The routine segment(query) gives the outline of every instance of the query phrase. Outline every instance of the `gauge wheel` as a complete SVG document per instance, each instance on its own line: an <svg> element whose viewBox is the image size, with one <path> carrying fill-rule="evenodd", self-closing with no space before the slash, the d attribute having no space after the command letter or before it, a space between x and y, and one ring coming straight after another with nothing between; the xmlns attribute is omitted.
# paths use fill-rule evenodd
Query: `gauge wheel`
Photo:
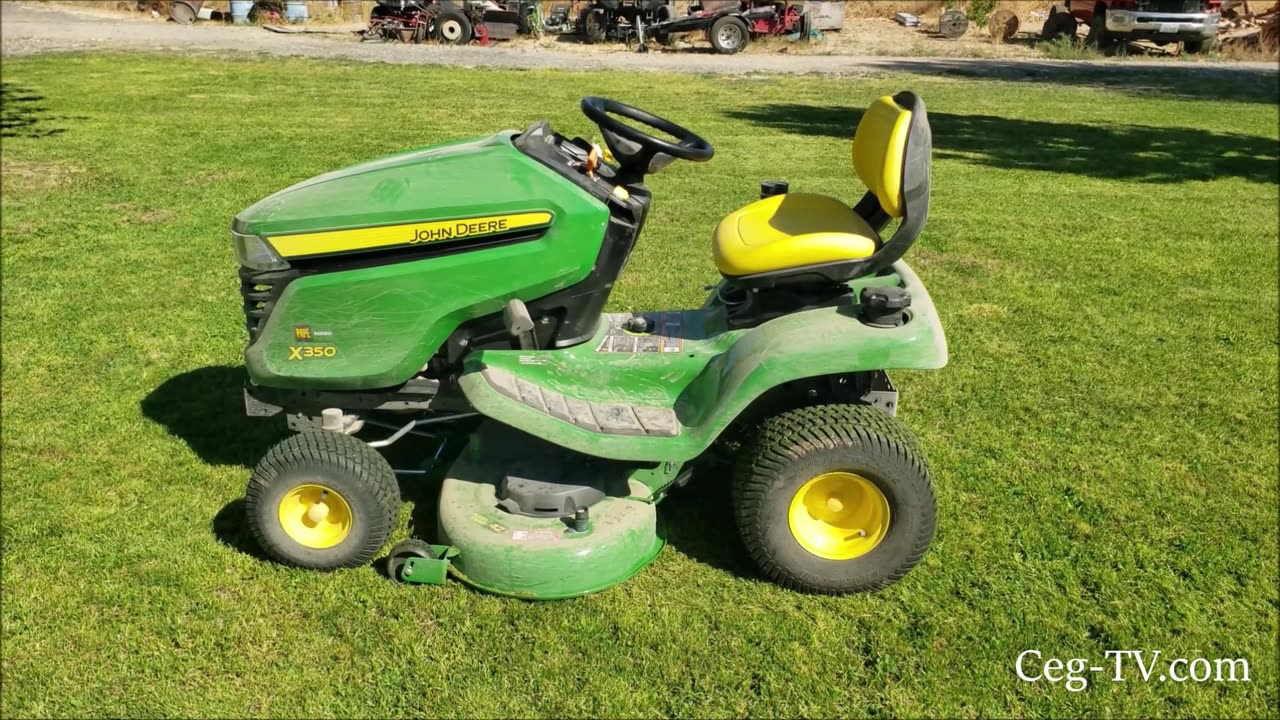
<svg viewBox="0 0 1280 720"><path fill-rule="evenodd" d="M438 42L455 45L464 45L472 41L473 29L471 22L461 11L454 9L442 11L435 19L432 37Z"/></svg>
<svg viewBox="0 0 1280 720"><path fill-rule="evenodd" d="M257 465L246 489L245 505L249 529L265 552L278 562L299 567L321 570L360 566L371 561L394 527L399 505L399 490L392 468L377 451L353 437L332 431L309 431L292 436L275 445Z"/></svg>
<svg viewBox="0 0 1280 720"><path fill-rule="evenodd" d="M430 545L424 541L411 538L395 545L386 559L385 569L389 577L398 582L404 582L401 573L406 563L411 559L429 559L434 557Z"/></svg>
<svg viewBox="0 0 1280 720"><path fill-rule="evenodd" d="M743 50L749 41L749 32L746 23L738 17L732 16L726 16L718 20L713 24L709 33L709 39L714 49L720 54L735 54Z"/></svg>
<svg viewBox="0 0 1280 720"><path fill-rule="evenodd" d="M928 467L911 432L894 418L869 405L838 404L807 407L782 413L765 421L740 456L734 471L733 501L736 523L748 554L767 578L784 587L813 593L834 594L881 589L897 581L921 560L932 539L936 521L936 504Z"/></svg>

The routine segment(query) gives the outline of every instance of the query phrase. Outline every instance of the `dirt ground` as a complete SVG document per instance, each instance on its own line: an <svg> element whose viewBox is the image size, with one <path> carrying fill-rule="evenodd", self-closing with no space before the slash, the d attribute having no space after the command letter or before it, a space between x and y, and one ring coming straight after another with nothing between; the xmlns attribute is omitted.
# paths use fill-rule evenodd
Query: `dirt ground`
<svg viewBox="0 0 1280 720"><path fill-rule="evenodd" d="M1044 57L1036 47L1039 33L1051 2L1047 0L998 0L994 9L1007 9L1015 13L1020 22L1018 34L1009 42L995 43L985 28L972 23L967 33L959 39L946 39L936 34L937 20L948 4L943 0L857 0L846 3L844 27L838 31L825 31L820 41L797 43L781 38L770 38L754 41L746 52L760 54L997 58ZM137 12L138 0L44 0L28 4L36 7L51 6L89 16L103 18L128 18L153 22L167 23L167 0L148 0L155 8L155 13ZM351 39L342 33L360 30L365 25L342 17L336 8L325 2L312 2L307 35L335 39ZM574 35L538 39L520 38L502 44L511 48L525 49L540 47L581 54L599 55L628 50L620 44L587 45ZM686 53L692 50L708 51L709 45L702 38L685 35L671 48L654 47L652 51ZM897 12L909 12L922 18L922 26L910 28L900 25L892 19ZM207 0L203 5L222 12L227 6L226 0ZM676 0L675 10L678 15L688 12L689 0ZM374 3L368 0L362 3L362 11L366 18ZM210 27L222 23L197 23L197 27ZM1151 54L1167 54L1164 50Z"/></svg>
<svg viewBox="0 0 1280 720"><path fill-rule="evenodd" d="M254 26L240 27L212 21L180 26L158 15L117 10L114 3L5 2L0 2L0 46L5 56L87 49L247 52L405 64L440 64L479 67L651 70L736 74L747 73L864 73L878 69L940 74L1029 76L1064 70L1103 73L1179 68L1188 73L1221 74L1236 68L1272 77L1277 69L1275 63L1205 61L1169 63L1169 59L1131 56L1125 59L1051 60L1040 57L1032 42L1019 38L1004 44L993 44L976 28L957 41L931 36L926 30L904 28L885 18L852 15L841 32L829 32L821 43L793 43L779 37L756 43L744 54L729 56L713 54L703 41L642 54L615 43L590 46L569 35L495 43L492 47L360 42L355 32L363 23L331 24L313 23L303 32L279 34ZM1029 22L1025 32L1034 33L1039 28ZM928 3L897 3L900 7Z"/></svg>

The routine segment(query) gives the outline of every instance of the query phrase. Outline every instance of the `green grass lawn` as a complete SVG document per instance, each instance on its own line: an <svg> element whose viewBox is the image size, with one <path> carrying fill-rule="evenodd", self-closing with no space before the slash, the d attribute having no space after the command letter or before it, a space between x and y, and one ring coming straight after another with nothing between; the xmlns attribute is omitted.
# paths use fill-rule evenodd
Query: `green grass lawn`
<svg viewBox="0 0 1280 720"><path fill-rule="evenodd" d="M77 715L782 716L1251 716L1274 714L1277 700L1277 115L1275 82L1253 83L1229 99L1059 81L1004 81L883 75L843 79L488 71L275 60L88 55L4 60L3 221L3 716ZM657 199L644 236L611 299L611 311L696 305L716 277L707 245L715 221L756 196L760 178L788 177L794 189L857 198L847 152L857 107L897 89L914 88L928 101L936 137L930 224L908 257L930 287L949 335L951 363L944 371L898 375L905 422L917 432L935 470L941 522L932 551L904 581L878 594L831 598L790 593L759 579L738 543L723 483L686 488L664 504L670 544L650 567L619 587L580 600L535 604L483 595L455 582L440 588L397 586L370 567L327 575L279 567L261 558L244 529L240 500L250 468L283 428L241 416L242 311L227 226L237 210L292 182L369 156L549 119L565 132L593 135L576 102L587 93L618 97L689 125L718 147L711 164L678 163L650 181ZM1015 656L1027 649L1102 664L1105 650L1160 650L1165 657L1247 658L1250 683L1108 681L1100 672L1083 693L1015 677ZM431 490L407 482L398 540L431 514Z"/></svg>

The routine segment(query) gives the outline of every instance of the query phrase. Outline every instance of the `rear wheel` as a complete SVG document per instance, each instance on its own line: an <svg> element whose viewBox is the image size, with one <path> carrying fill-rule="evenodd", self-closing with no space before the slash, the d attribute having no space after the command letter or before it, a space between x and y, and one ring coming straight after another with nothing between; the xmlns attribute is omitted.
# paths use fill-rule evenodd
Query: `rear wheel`
<svg viewBox="0 0 1280 720"><path fill-rule="evenodd" d="M584 19L584 35L587 43L603 43L607 38L607 30L606 15L603 10L595 9L588 11Z"/></svg>
<svg viewBox="0 0 1280 720"><path fill-rule="evenodd" d="M674 19L674 9L669 5L662 5L657 7L654 13L654 23L663 23ZM654 35L655 41L664 46L670 46L674 44L675 39L672 35L665 33L659 33Z"/></svg>
<svg viewBox="0 0 1280 720"><path fill-rule="evenodd" d="M1042 28L1041 39L1051 41L1063 36L1074 38L1076 34L1078 23L1075 17L1069 12L1056 5L1050 8L1048 16Z"/></svg>
<svg viewBox="0 0 1280 720"><path fill-rule="evenodd" d="M714 49L720 54L736 54L745 48L749 40L749 32L746 23L738 17L732 16L727 16L718 20L713 24L709 33L709 38Z"/></svg>
<svg viewBox="0 0 1280 720"><path fill-rule="evenodd" d="M245 504L249 528L263 549L273 558L285 564L320 570L359 566L368 563L385 542L394 525L399 505L399 489L389 463L375 450L351 436L328 431L295 434L274 446L256 466L246 491Z"/></svg>
<svg viewBox="0 0 1280 720"><path fill-rule="evenodd" d="M935 529L936 507L929 471L913 437L903 425L872 406L843 404L814 406L786 412L766 420L736 465L733 492L735 518L747 551L766 577L782 586L810 592L834 594L879 589L899 580L920 560L930 544Z"/></svg>
<svg viewBox="0 0 1280 720"><path fill-rule="evenodd" d="M472 41L473 29L471 22L461 11L454 9L444 11L437 15L434 22L433 39L443 43L457 45L464 45Z"/></svg>

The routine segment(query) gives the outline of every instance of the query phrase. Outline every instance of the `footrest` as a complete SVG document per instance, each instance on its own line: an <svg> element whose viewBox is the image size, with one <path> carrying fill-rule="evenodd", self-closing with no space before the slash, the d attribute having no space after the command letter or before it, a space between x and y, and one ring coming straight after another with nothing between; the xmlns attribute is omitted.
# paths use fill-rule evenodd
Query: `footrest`
<svg viewBox="0 0 1280 720"><path fill-rule="evenodd" d="M480 373L488 384L503 395L550 416L593 432L614 435L656 436L671 437L678 435L680 426L674 411L668 408L623 404L608 404L583 401L546 388L518 377L502 369L488 367Z"/></svg>

